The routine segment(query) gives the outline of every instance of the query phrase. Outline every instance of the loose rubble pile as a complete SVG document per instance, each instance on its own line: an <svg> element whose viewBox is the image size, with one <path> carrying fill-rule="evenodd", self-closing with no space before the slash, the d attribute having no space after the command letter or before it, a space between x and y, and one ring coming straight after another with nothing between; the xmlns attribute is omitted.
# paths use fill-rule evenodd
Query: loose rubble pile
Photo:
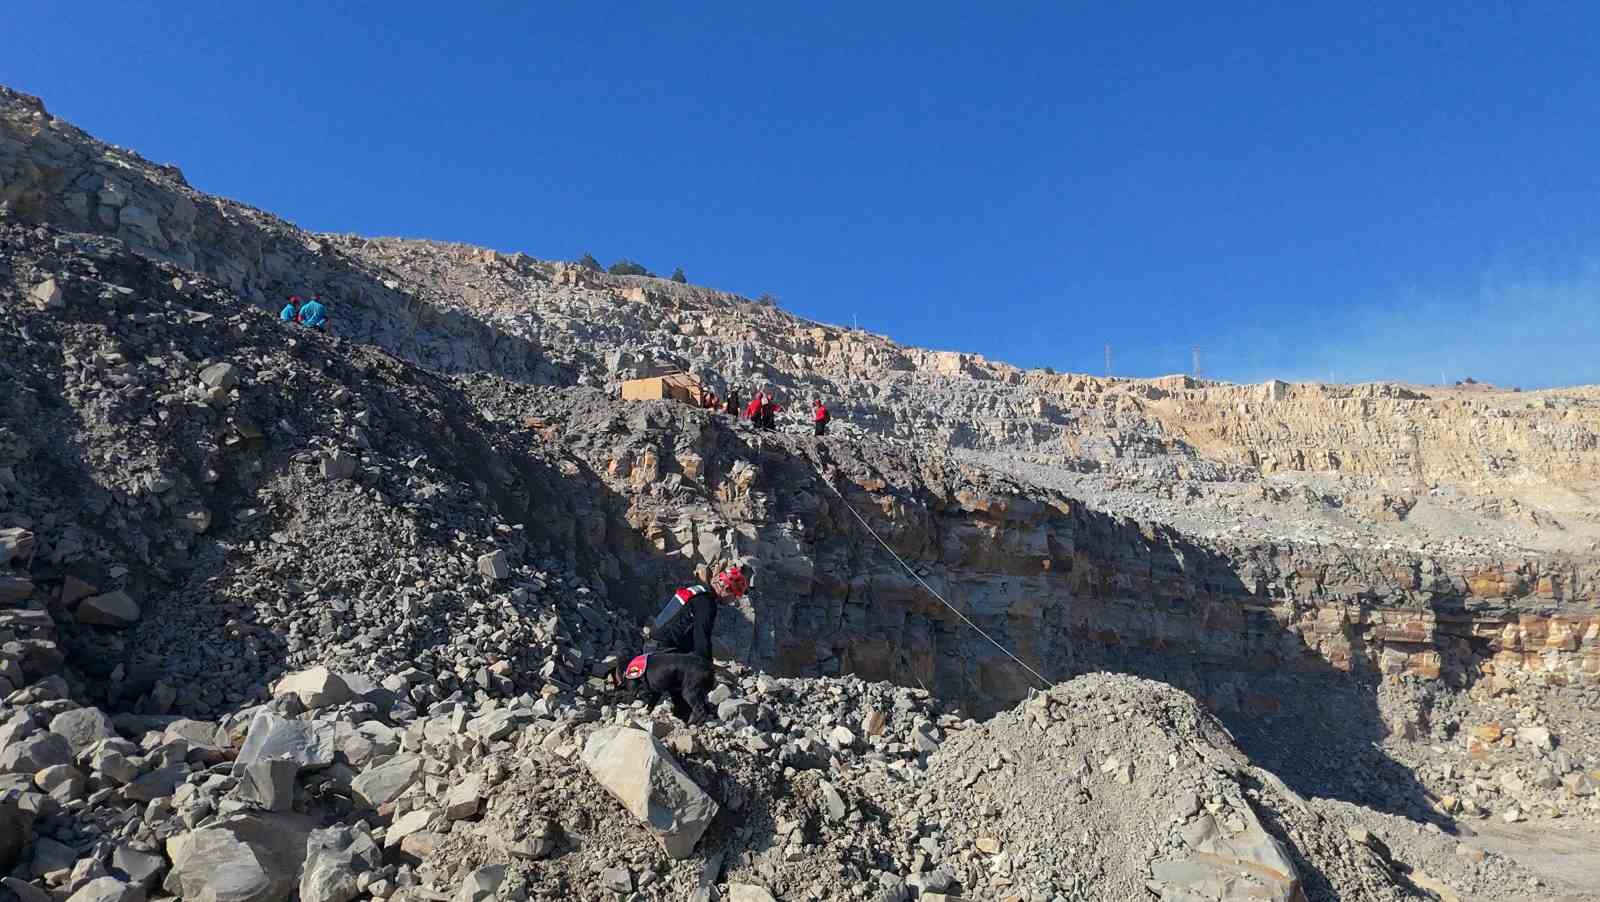
<svg viewBox="0 0 1600 902"><path fill-rule="evenodd" d="M1600 701L1600 691L1590 688L1553 690L1536 686L1513 688L1504 681L1485 680L1475 688L1476 699L1437 691L1408 681L1385 687L1396 729L1391 748L1437 795L1437 812L1469 821L1494 817L1510 824L1531 818L1600 817L1600 735L1591 713Z"/></svg>
<svg viewBox="0 0 1600 902"><path fill-rule="evenodd" d="M1148 888L1166 898L1234 898L1247 887L1253 898L1402 898L1407 894L1380 862L1307 814L1302 802L1249 767L1218 725L1175 689L1127 677L1093 676L1066 683L983 725L940 710L924 692L853 680L780 679L734 667L716 691L718 720L693 728L644 706L614 707L599 679L508 699L437 701L420 717L383 691L354 692L360 681L319 667L283 678L271 702L211 722L160 715L107 715L59 697L60 676L15 692L0 709L0 794L14 813L0 844L6 886L21 899L131 899L158 892L194 899L440 899L699 898L868 899L1128 899Z"/></svg>

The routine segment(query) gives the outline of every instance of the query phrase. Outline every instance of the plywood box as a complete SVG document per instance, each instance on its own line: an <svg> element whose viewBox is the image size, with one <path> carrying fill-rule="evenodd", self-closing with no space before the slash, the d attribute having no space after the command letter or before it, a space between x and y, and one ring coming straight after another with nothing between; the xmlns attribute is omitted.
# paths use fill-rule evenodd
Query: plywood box
<svg viewBox="0 0 1600 902"><path fill-rule="evenodd" d="M674 400L690 404L698 404L700 387L697 379L687 373L676 373L663 376L628 380L623 382L621 388L621 396L623 400Z"/></svg>

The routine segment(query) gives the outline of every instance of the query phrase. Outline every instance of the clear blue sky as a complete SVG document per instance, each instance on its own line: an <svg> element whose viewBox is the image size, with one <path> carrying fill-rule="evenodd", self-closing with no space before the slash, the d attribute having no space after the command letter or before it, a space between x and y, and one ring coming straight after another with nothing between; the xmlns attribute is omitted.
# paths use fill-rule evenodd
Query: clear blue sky
<svg viewBox="0 0 1600 902"><path fill-rule="evenodd" d="M798 314L869 328L915 344L970 350L1025 365L1098 372L1109 341L1118 374L1151 375L1188 369L1191 344L1216 378L1479 378L1526 386L1600 381L1600 78L1596 78L1600 4L1237 4L809 4L295 3L146 4L12 0L0 29L0 82L42 96L50 109L105 139L181 166L195 186L266 208L311 229L454 239L549 258L634 258L664 274L680 264L693 281L750 294L770 292Z"/></svg>

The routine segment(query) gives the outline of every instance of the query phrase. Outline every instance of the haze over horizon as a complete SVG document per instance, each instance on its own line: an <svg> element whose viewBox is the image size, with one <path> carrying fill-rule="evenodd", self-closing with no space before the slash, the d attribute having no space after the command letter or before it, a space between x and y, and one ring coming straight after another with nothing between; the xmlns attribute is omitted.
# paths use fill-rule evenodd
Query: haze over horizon
<svg viewBox="0 0 1600 902"><path fill-rule="evenodd" d="M42 97L50 111L103 138L180 167L195 187L261 207L312 230L455 240L550 258L634 259L664 275L681 265L692 282L752 295L770 293L798 315L872 330L910 344L969 351L1020 365L1099 374L1110 343L1115 375L1152 376L1189 370L1191 345L1201 346L1205 376L1222 379L1481 381L1528 387L1600 382L1600 252L1595 207L1600 136L1588 123L1600 90L1589 77L1600 10L1583 4L1534 4L1506 10L1360 10L1334 4L1269 11L1090 11L823 6L792 22L778 11L719 5L525 11L511 4L388 7L382 20L359 8L290 3L257 10L188 10L134 19L112 3L49 4L20 2L0 38L0 82Z"/></svg>

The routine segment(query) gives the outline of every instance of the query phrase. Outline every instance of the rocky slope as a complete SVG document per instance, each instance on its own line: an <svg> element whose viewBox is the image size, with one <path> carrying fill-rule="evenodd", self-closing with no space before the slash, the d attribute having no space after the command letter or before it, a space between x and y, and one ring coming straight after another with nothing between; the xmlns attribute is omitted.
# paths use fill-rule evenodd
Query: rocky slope
<svg viewBox="0 0 1600 902"><path fill-rule="evenodd" d="M821 326L721 292L438 243L309 235L265 213L193 191L176 171L95 141L26 98L0 88L0 756L1 788L34 824L14 853L13 892L78 890L107 877L126 883L134 853L185 898L197 849L258 864L266 898L282 898L302 871L338 884L318 898L481 893L679 898L691 883L752 899L758 883L786 898L899 898L971 891L982 898L1218 898L1235 891L1385 899L1423 891L1410 865L1473 893L1538 897L1537 877L1474 846L1477 862L1425 837L1381 849L1408 824L1460 831L1476 820L1600 816L1600 734L1593 722L1600 639L1591 538L1592 392L1492 393L1381 386L1241 386L1056 376ZM700 731L645 722L723 809L757 812L714 822L693 865L671 863L599 788L590 734L645 715L607 707L592 678L637 645L637 623L668 589L732 557L756 562L756 591L719 621L718 655L766 672L736 672L725 691L750 701ZM671 404L614 401L616 380L665 365L827 398L841 420L835 437L753 433L732 419ZM889 551L1052 683L1107 669L1177 686L1099 676L1045 689L921 587ZM336 299L332 337L275 322L276 297L312 290ZM316 753L297 768L252 763L255 716L266 711L262 735ZM413 753L418 775L386 803L366 805L355 780L387 780ZM1257 882L1229 883L1202 864L1239 851ZM1152 823L1148 842L1110 846L1102 837ZM1188 792L1200 800L1193 812L1148 808ZM1081 820L1088 838L1035 836ZM449 793L476 778L474 804ZM97 725L81 749L74 720Z"/></svg>

